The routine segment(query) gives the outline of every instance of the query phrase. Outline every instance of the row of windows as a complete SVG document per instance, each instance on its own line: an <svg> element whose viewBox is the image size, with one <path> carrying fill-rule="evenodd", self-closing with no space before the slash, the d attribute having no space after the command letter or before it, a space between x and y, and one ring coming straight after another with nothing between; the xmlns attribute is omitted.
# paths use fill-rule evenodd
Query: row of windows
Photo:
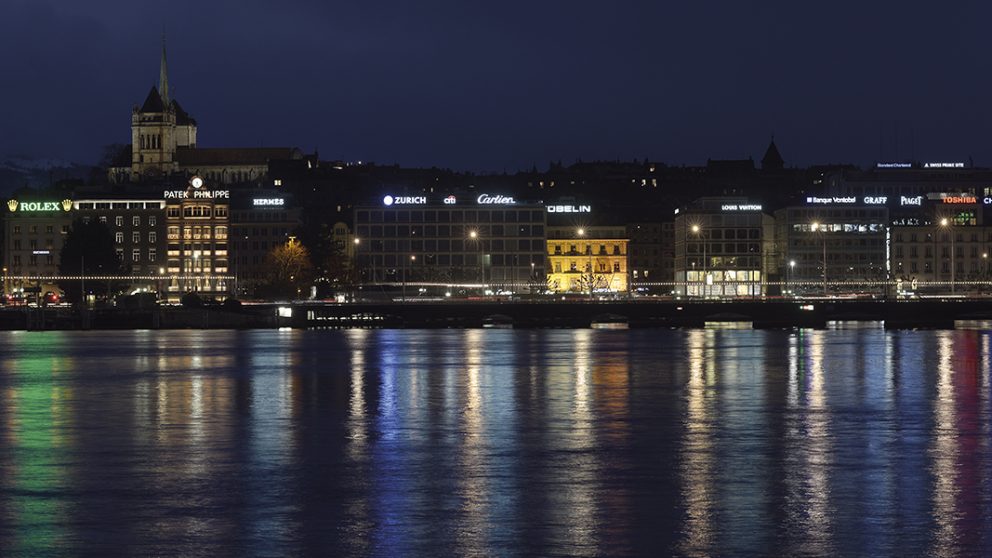
<svg viewBox="0 0 992 558"><path fill-rule="evenodd" d="M252 237L275 236L281 236L285 238L289 235L290 229L287 227L251 227L241 226L232 229L234 235L237 236L242 235L246 237L250 234Z"/></svg>
<svg viewBox="0 0 992 558"><path fill-rule="evenodd" d="M141 226L141 216L134 215L136 216L132 216L132 226L137 227ZM115 223L116 227L122 227L124 223L124 216L119 215L115 217ZM153 227L157 225L157 216L149 216L147 222L149 226ZM100 216L100 222L107 223L107 217L105 216Z"/></svg>
<svg viewBox="0 0 992 558"><path fill-rule="evenodd" d="M595 253L599 255L606 255L611 252L614 255L623 255L621 245L614 245L611 250L608 251L606 245L599 245ZM568 246L567 254L574 254L581 253L577 246L573 244ZM557 243L553 248L554 255L563 255L563 246ZM590 255L594 253L592 245L585 245L582 253Z"/></svg>
<svg viewBox="0 0 992 558"><path fill-rule="evenodd" d="M566 268L570 272L578 272L581 268L584 273L591 273L594 267L596 273L606 273L611 272L618 273L622 272L621 262L613 262L612 266L607 262L598 262L594 265L588 262L582 263L571 261ZM563 266L561 262L555 262L553 265L555 273L562 273Z"/></svg>
<svg viewBox="0 0 992 558"><path fill-rule="evenodd" d="M39 248L38 239L28 239L28 248L33 250ZM13 239L13 250L22 250L22 239ZM54 239L50 238L45 238L45 249L49 250L53 249L54 243Z"/></svg>
<svg viewBox="0 0 992 558"><path fill-rule="evenodd" d="M138 262L142 261L142 250L138 248L134 248L131 252L131 262ZM146 253L147 257L147 261L157 261L157 248L149 248ZM124 261L124 248L116 248L117 257Z"/></svg>
<svg viewBox="0 0 992 558"><path fill-rule="evenodd" d="M40 229L38 224L28 225L28 230L29 234L38 234ZM48 225L44 225L44 232L47 234L53 234L56 226L50 224ZM22 234L22 225L13 225L12 230L12 234ZM61 225L61 234L68 234L69 225Z"/></svg>
<svg viewBox="0 0 992 558"><path fill-rule="evenodd" d="M483 226L471 225L373 225L358 227L358 238L407 237L445 238L471 238L473 232L484 241L491 238L504 237L543 237L545 229L543 225L487 225Z"/></svg>
<svg viewBox="0 0 992 558"><path fill-rule="evenodd" d="M136 244L141 242L142 234L138 231L133 231L131 237L131 242ZM125 236L123 232L117 231L115 234L115 242L118 244L123 244ZM148 233L148 243L157 243L157 233L153 231Z"/></svg>
<svg viewBox="0 0 992 558"><path fill-rule="evenodd" d="M359 246L360 251L368 250L374 252L408 252L412 251L445 252L508 252L519 251L523 252L532 251L545 252L545 242L541 239L530 240L526 239L510 240L496 239L488 240L484 244L470 240L406 240L381 240L375 239L370 242Z"/></svg>
<svg viewBox="0 0 992 558"><path fill-rule="evenodd" d="M934 236L931 232L920 235L916 233L909 233L909 242L934 242ZM950 241L950 235L947 233L942 233L936 237L941 242L946 243ZM978 233L970 233L967 238L969 242L980 242ZM956 233L954 237L954 241L960 243L965 242L965 237L963 233ZM904 237L903 233L898 233L894 235L894 242L904 242ZM992 232L989 232L984 242L992 242Z"/></svg>
<svg viewBox="0 0 992 558"><path fill-rule="evenodd" d="M179 206L171 206L167 208L167 216L171 218L179 218L181 213L182 217L192 218L200 218L219 217L223 218L228 216L228 210L227 206L221 205L214 206L206 205L185 205L181 210Z"/></svg>
<svg viewBox="0 0 992 558"><path fill-rule="evenodd" d="M532 264L537 268L544 268L544 258L542 254L516 254L512 255L492 254L480 259L480 254L418 254L416 260L410 260L409 256L405 255L388 254L382 255L370 255L359 255L359 267L372 267L376 268L402 266L407 268L411 267L438 266L444 267L453 266L478 266L481 259L484 259L486 268L509 266L528 267Z"/></svg>
<svg viewBox="0 0 992 558"><path fill-rule="evenodd" d="M140 148L143 149L162 149L162 139L161 134L140 134L139 140Z"/></svg>
<svg viewBox="0 0 992 558"><path fill-rule="evenodd" d="M80 202L77 207L81 210L99 210L122 209L161 209L164 203L160 201L148 202L140 202L132 201L130 202Z"/></svg>
<svg viewBox="0 0 992 558"><path fill-rule="evenodd" d="M358 211L356 217L357 223L484 223L544 223L545 213L544 209L536 210L431 210L386 210Z"/></svg>
<svg viewBox="0 0 992 558"><path fill-rule="evenodd" d="M41 260L38 254L28 256L29 265L38 265ZM49 265L50 266L55 264L54 257L52 254L42 256L45 265ZM16 267L20 266L22 262L22 259L20 255L12 255L12 265Z"/></svg>
<svg viewBox="0 0 992 558"><path fill-rule="evenodd" d="M214 227L206 226L197 226L187 225L182 227L182 238L187 240L191 239L200 240L200 239L209 240L212 233L214 238L221 240L227 239L228 235L228 226L218 226ZM170 240L178 240L180 237L180 226L169 226L167 229L167 238Z"/></svg>
<svg viewBox="0 0 992 558"><path fill-rule="evenodd" d="M964 248L954 249L955 258L964 258L966 252L973 258L979 258L979 251L977 246L971 246L969 251ZM916 246L910 246L908 252L911 258L919 257L919 253ZM946 246L941 246L941 257L945 258L950 257L951 250ZM894 256L900 258L904 256L904 248L900 246L894 249ZM924 252L924 257L933 257L933 251L930 246L926 246ZM989 252L982 252L983 258Z"/></svg>

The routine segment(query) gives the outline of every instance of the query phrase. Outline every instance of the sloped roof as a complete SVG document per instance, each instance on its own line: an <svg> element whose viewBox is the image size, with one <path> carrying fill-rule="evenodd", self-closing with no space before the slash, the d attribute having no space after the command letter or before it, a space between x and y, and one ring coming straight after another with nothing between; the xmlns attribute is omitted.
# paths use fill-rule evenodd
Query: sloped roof
<svg viewBox="0 0 992 558"><path fill-rule="evenodd" d="M157 87L153 85L141 107L140 112L156 113L160 113L165 111L161 96L158 91Z"/></svg>
<svg viewBox="0 0 992 558"><path fill-rule="evenodd" d="M197 124L196 120L191 117L181 106L177 100L173 99L171 103L176 115L176 124L181 126L184 125L189 125L196 126Z"/></svg>
<svg viewBox="0 0 992 558"><path fill-rule="evenodd" d="M762 169L767 169L775 170L784 168L784 161L778 150L774 140L773 137L761 161Z"/></svg>
<svg viewBox="0 0 992 558"><path fill-rule="evenodd" d="M270 148L177 148L176 159L181 166L240 165L258 165L265 164L272 160L280 160L295 159L300 157L299 149L284 147L274 147Z"/></svg>

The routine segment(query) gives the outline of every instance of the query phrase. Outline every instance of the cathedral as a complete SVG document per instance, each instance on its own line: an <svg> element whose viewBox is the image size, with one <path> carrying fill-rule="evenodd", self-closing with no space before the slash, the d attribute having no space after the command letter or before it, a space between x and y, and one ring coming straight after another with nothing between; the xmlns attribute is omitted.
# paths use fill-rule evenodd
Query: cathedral
<svg viewBox="0 0 992 558"><path fill-rule="evenodd" d="M136 106L132 109L130 159L123 158L108 169L108 179L113 183L160 181L175 176L186 177L196 175L216 184L256 184L262 186L272 186L265 183L269 162L279 160L302 159L302 153L297 148L197 148L197 123L170 94L165 43L163 39L158 86L152 86L141 107Z"/></svg>

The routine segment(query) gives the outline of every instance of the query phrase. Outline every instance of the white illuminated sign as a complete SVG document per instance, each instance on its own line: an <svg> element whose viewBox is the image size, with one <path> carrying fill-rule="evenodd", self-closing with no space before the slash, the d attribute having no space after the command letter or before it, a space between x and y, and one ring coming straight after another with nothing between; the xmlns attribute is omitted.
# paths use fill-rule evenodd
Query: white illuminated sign
<svg viewBox="0 0 992 558"><path fill-rule="evenodd" d="M810 196L806 199L807 204L821 205L828 204L852 204L856 203L856 197L852 196L845 196L823 197Z"/></svg>
<svg viewBox="0 0 992 558"><path fill-rule="evenodd" d="M501 205L503 204L508 205L517 203L514 198L509 196L481 194L477 199L477 204L490 205Z"/></svg>
<svg viewBox="0 0 992 558"><path fill-rule="evenodd" d="M446 205L454 205L458 202L457 201L456 197L454 195L450 195L445 198L444 197L443 203Z"/></svg>
<svg viewBox="0 0 992 558"><path fill-rule="evenodd" d="M720 207L724 211L762 211L762 205L758 204L725 204Z"/></svg>
<svg viewBox="0 0 992 558"><path fill-rule="evenodd" d="M964 168L964 162L929 162L924 164L924 168Z"/></svg>
<svg viewBox="0 0 992 558"><path fill-rule="evenodd" d="M883 162L876 164L876 168L885 169L897 168L901 169L908 168L912 168L912 163L908 162Z"/></svg>
<svg viewBox="0 0 992 558"><path fill-rule="evenodd" d="M163 192L163 198L168 199L229 199L230 195L228 190L193 190L191 195L189 190L167 190Z"/></svg>
<svg viewBox="0 0 992 558"><path fill-rule="evenodd" d="M383 199L383 204L387 206L396 205L421 205L427 203L427 198L424 196L396 196L386 195Z"/></svg>
<svg viewBox="0 0 992 558"><path fill-rule="evenodd" d="M284 206L284 198L253 198L253 206Z"/></svg>
<svg viewBox="0 0 992 558"><path fill-rule="evenodd" d="M591 213L591 205L551 205L547 206L547 213Z"/></svg>
<svg viewBox="0 0 992 558"><path fill-rule="evenodd" d="M900 206L922 206L923 195L912 197L900 196Z"/></svg>
<svg viewBox="0 0 992 558"><path fill-rule="evenodd" d="M865 196L863 199L863 203L867 205L883 205L887 203L887 196Z"/></svg>

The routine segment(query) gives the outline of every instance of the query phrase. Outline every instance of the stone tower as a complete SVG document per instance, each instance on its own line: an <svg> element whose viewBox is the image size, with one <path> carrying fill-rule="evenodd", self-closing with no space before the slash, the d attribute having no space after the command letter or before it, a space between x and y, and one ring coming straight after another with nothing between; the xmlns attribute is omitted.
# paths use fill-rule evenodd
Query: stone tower
<svg viewBox="0 0 992 558"><path fill-rule="evenodd" d="M132 147L131 180L135 181L172 174L178 171L178 163L176 157L177 148L193 148L196 144L196 122L179 105L170 95L165 40L163 36L160 66L159 85L151 88L143 104L132 111Z"/></svg>

